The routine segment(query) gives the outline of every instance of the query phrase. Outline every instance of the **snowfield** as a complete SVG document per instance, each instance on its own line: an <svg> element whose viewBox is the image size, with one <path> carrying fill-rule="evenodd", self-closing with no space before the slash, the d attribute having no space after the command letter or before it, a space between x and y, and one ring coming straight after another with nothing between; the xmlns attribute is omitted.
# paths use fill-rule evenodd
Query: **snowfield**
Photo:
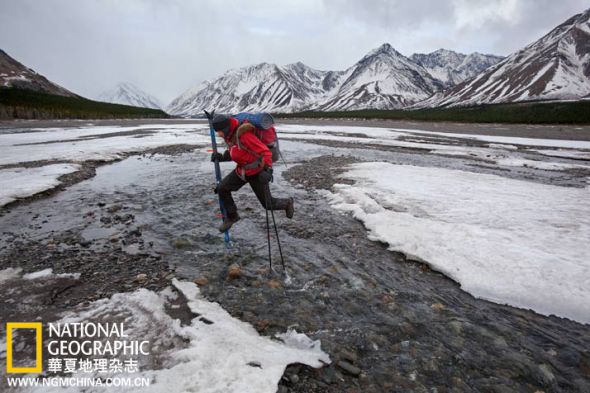
<svg viewBox="0 0 590 393"><path fill-rule="evenodd" d="M545 315L554 314L590 324L590 288L588 284L590 245L590 188L566 188L504 178L499 176L438 168L428 168L375 162L355 164L341 177L355 181L354 185L336 185L334 194L328 196L335 209L351 213L365 224L371 239L389 244L390 248L427 263L460 283L462 288L475 296L496 302L534 310Z"/></svg>

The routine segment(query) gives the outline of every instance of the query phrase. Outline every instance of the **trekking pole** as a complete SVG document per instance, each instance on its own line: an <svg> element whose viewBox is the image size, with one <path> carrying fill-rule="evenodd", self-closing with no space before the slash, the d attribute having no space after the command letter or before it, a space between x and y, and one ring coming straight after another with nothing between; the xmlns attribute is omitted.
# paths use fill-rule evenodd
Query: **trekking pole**
<svg viewBox="0 0 590 393"><path fill-rule="evenodd" d="M283 163L287 169L289 168L285 159L284 158L280 149L280 146L278 136L276 136L276 144L278 151L280 157L283 162Z"/></svg>
<svg viewBox="0 0 590 393"><path fill-rule="evenodd" d="M280 240L276 223L274 214L274 210L271 209L271 214L275 232L276 237L280 255L282 268L283 268L283 272L286 272L285 266ZM270 185L268 184L266 185L266 189L267 197L266 195L267 202L267 204L270 199L272 205L272 196L270 190ZM270 242L270 238L269 236L269 240Z"/></svg>
<svg viewBox="0 0 590 393"><path fill-rule="evenodd" d="M214 153L217 153L217 145L215 131L213 127L212 120L215 112L214 110L210 113L204 110L209 123L210 133L212 144L212 149ZM216 182L216 186L219 186L221 179L221 171L219 163L219 160L215 159L214 163L215 169ZM227 249L231 248L231 240L227 229L224 233L224 241ZM225 220L226 214L224 206L220 196L218 195L220 209L222 217L222 220Z"/></svg>
<svg viewBox="0 0 590 393"><path fill-rule="evenodd" d="M266 199L265 204L266 221L267 235L268 252L269 258L269 267L270 271L273 271L272 267L271 248L270 232L269 217L268 211L269 209L268 202L269 204L268 198L264 198Z"/></svg>

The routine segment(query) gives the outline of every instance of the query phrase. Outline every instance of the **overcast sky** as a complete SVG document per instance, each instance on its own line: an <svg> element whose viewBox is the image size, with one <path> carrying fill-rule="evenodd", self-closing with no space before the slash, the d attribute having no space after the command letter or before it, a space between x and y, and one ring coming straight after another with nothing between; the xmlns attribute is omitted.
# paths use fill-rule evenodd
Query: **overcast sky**
<svg viewBox="0 0 590 393"><path fill-rule="evenodd" d="M314 68L340 70L352 65L372 49L387 41L404 55L430 52L442 47L465 53L477 52L507 55L537 39L568 18L590 7L589 0L251 0L245 1L227 0L0 0L0 48L19 61L76 93L92 98L121 81L131 82L167 104L182 92L206 79L214 78L228 69L263 62L285 64L300 61Z"/></svg>

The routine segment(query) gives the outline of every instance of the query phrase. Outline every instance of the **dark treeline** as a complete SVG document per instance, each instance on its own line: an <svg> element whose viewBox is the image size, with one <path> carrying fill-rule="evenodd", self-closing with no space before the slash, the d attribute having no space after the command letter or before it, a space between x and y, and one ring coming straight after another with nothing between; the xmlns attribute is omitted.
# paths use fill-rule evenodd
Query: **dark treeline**
<svg viewBox="0 0 590 393"><path fill-rule="evenodd" d="M574 102L539 102L483 105L467 107L443 108L434 108L415 110L362 110L325 112L307 111L295 113L279 113L273 114L279 118L318 118L341 119L345 118L364 119L380 119L426 121L470 122L477 123L514 123L537 124L590 124L590 101L578 101Z"/></svg>
<svg viewBox="0 0 590 393"><path fill-rule="evenodd" d="M0 119L104 119L127 118L166 118L170 116L161 110L106 103L89 100L81 97L67 97L48 94L28 90L8 88L0 88Z"/></svg>

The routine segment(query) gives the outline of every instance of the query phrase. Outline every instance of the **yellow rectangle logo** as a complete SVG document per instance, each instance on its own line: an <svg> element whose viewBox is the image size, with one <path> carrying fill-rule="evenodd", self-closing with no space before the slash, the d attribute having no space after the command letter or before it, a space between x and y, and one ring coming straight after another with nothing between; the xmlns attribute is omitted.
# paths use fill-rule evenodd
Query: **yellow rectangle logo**
<svg viewBox="0 0 590 393"><path fill-rule="evenodd" d="M42 322L9 322L6 324L7 338L7 348L6 367L7 373L38 373L42 372ZM35 330L36 342L36 352L35 367L13 367L13 329L30 329Z"/></svg>

